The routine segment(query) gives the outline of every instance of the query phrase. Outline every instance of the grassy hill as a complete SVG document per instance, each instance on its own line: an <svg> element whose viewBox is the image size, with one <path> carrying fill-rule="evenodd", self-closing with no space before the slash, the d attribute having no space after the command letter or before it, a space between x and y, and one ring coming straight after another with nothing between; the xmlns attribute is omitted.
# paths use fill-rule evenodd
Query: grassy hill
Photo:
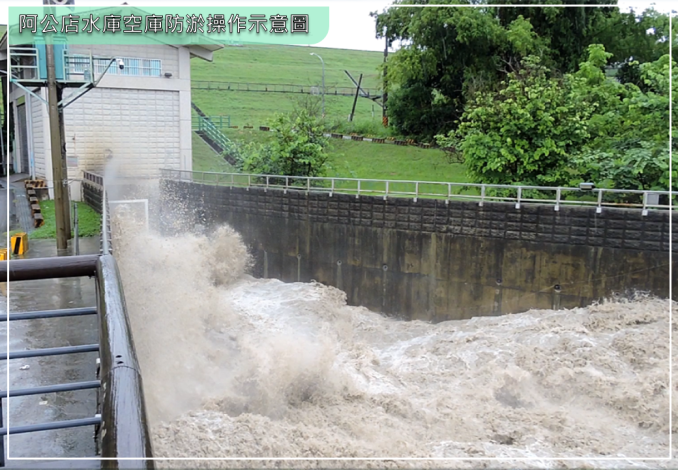
<svg viewBox="0 0 678 470"><path fill-rule="evenodd" d="M228 46L215 52L213 63L198 60L192 61L191 76L193 80L207 80L280 84L321 84L322 66L319 59L309 53L315 53L321 56L325 63L326 86L353 86L343 71L347 70L357 78L358 74L363 73L363 84L367 87L380 87L381 81L377 68L383 62L383 54L379 52L362 51L294 46L266 45L253 45L240 47Z"/></svg>
<svg viewBox="0 0 678 470"><path fill-rule="evenodd" d="M310 56L311 52L321 55L325 63L325 87L337 86L346 87L354 86L343 71L348 70L355 79L362 73L364 87L380 88L381 76L378 68L383 61L383 53L375 52L293 46L253 45L240 47L228 46L215 52L213 63L193 59L191 72L193 81L210 81L279 84L293 84L315 86L321 85L322 65L317 57ZM463 165L448 163L442 151L438 150L361 142L331 140L331 176L362 178L467 182ZM259 92L200 90L192 89L192 100L208 115L230 115L232 125L264 125L273 114L292 111L303 100L320 100L320 96ZM353 97L326 95L326 119L331 125L340 126L343 132L354 131L364 135L388 135L388 130L383 127L381 121L382 109L369 100L359 97L353 124L348 124L347 119L353 103ZM194 139L194 169L205 171L228 171L217 155L199 139ZM271 134L258 131L229 130L224 133L232 140L253 141L265 141Z"/></svg>
<svg viewBox="0 0 678 470"><path fill-rule="evenodd" d="M313 52L321 56L325 63L325 81L326 89L333 86L350 87L354 86L343 71L347 70L357 79L361 72L363 76L362 86L380 89L381 79L377 67L383 62L383 54L375 52L292 46L252 45L239 47L228 46L214 53L213 63L196 60L192 61L191 77L193 81L211 81L277 84L296 84L320 87L322 79L322 64L318 58L309 54ZM192 100L208 115L230 115L232 125L264 125L274 112L289 112L301 101L313 99L319 102L321 97L312 95L262 92L198 90L193 89ZM381 125L381 108L368 99L358 98L355 121L363 127L373 125L377 130ZM353 97L326 95L326 116L329 121L346 121L353 104Z"/></svg>

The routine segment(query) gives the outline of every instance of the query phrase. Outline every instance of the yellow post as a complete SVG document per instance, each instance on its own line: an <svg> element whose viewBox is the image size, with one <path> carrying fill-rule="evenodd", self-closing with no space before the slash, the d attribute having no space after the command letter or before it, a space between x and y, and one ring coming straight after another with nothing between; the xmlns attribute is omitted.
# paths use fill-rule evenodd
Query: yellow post
<svg viewBox="0 0 678 470"><path fill-rule="evenodd" d="M12 254L20 255L26 253L28 250L28 238L26 232L21 232L16 234L11 237L11 250Z"/></svg>
<svg viewBox="0 0 678 470"><path fill-rule="evenodd" d="M6 261L8 258L8 252L7 248L1 248L0 251L0 261Z"/></svg>

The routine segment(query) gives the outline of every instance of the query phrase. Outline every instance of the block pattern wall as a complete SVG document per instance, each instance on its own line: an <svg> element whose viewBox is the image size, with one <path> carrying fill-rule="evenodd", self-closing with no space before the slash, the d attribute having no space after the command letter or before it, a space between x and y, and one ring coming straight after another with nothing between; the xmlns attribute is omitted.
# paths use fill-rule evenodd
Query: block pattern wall
<svg viewBox="0 0 678 470"><path fill-rule="evenodd" d="M226 206L234 213L244 213L260 216L273 216L324 223L436 233L448 233L454 235L567 244L595 247L600 246L648 251L662 251L669 255L669 213L665 211L651 211L644 217L640 210L605 208L599 215L593 207L561 206L558 212L550 205L522 204L519 210L511 203L484 203L482 207L476 202L460 202L429 199L392 198L385 200L380 197L346 195L293 191L284 192L277 190L226 188L203 186L206 210L221 210ZM678 253L678 216L673 222L673 250Z"/></svg>
<svg viewBox="0 0 678 470"><path fill-rule="evenodd" d="M436 321L520 312L533 308L579 307L616 294L630 295L639 290L667 298L669 291L668 212L652 211L643 218L640 210L608 209L597 215L595 208L563 207L556 213L552 206L523 204L518 210L510 203L478 203L402 198L384 200L380 197L314 193L292 191L234 188L161 180L161 193L188 202L196 223L216 225L226 223L241 233L256 261L254 275L306 282L312 279L345 290L349 303L403 318ZM678 220L673 222L674 251L678 241ZM164 206L164 220L171 220L172 206ZM673 278L674 293L678 285Z"/></svg>
<svg viewBox="0 0 678 470"><path fill-rule="evenodd" d="M69 177L80 177L80 169L103 173L107 155L112 154L116 171L122 175L138 175L151 176L159 174L159 168L179 168L181 156L180 147L180 127L179 92L173 91L95 88L66 108L65 119L67 154L72 159L69 165Z"/></svg>

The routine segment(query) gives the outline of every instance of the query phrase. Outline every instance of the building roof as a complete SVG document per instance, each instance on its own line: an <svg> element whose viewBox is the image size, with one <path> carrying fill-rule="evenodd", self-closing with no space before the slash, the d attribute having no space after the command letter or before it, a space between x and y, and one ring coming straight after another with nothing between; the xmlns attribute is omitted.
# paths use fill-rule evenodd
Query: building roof
<svg viewBox="0 0 678 470"><path fill-rule="evenodd" d="M149 36L159 44L169 45L175 47L186 47L189 51L192 57L197 57L211 62L213 60L212 55L214 51L224 48L224 45L205 35L196 34L191 44L174 44L163 40L164 36L157 37ZM109 14L114 13L116 8L125 8L134 10L138 14L150 14L141 8L125 5L118 7L107 7L103 8L99 7L83 11L83 13L90 13L95 14L104 10ZM0 44L0 55L4 49L6 57L7 44L8 40L7 25L0 25L0 33L2 33L2 41Z"/></svg>

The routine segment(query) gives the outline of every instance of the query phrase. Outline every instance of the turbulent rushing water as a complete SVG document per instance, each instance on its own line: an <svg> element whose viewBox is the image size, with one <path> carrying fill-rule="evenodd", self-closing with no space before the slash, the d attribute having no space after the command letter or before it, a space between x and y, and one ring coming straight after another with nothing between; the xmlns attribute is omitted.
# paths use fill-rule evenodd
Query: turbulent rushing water
<svg viewBox="0 0 678 470"><path fill-rule="evenodd" d="M630 462L627 458L667 457L669 425L668 302L649 298L605 303L587 308L557 311L535 310L520 314L432 324L392 320L362 308L346 306L344 292L315 283L285 283L248 277L249 258L239 236L226 226L208 237L191 235L165 239L119 225L116 247L143 376L156 456L166 457L419 457L423 458L498 457L510 459L585 457L589 462L554 461L512 462L517 466L667 467L667 462ZM308 461L284 462L282 466L413 467L488 467L497 462L419 462L390 460L374 462ZM281 466L281 462L191 462L191 466L222 467ZM187 462L156 462L160 466L186 467ZM621 460L593 461L601 457Z"/></svg>

